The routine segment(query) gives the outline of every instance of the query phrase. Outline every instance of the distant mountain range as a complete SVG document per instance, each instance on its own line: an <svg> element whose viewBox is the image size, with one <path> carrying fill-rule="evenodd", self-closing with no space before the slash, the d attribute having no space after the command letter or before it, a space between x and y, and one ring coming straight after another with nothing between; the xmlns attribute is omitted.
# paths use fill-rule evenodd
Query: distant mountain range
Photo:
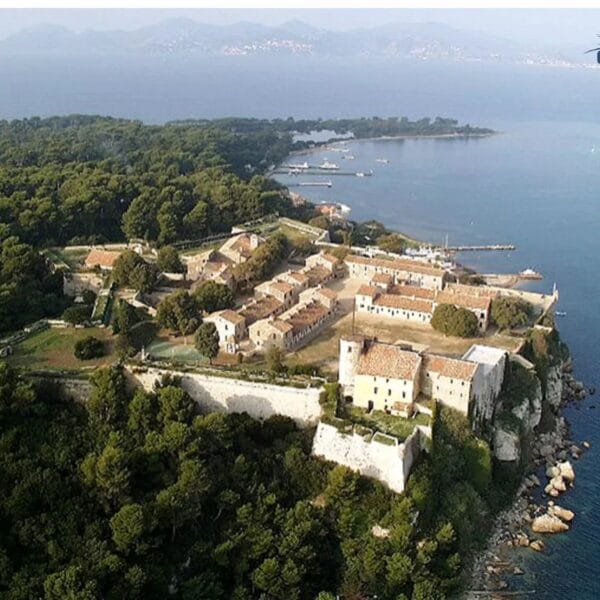
<svg viewBox="0 0 600 600"><path fill-rule="evenodd" d="M340 57L358 56L411 58L425 60L492 61L523 62L572 65L569 56L527 47L517 43L468 30L458 29L439 23L392 23L382 26L344 31L333 31L314 27L299 20L290 21L278 26L269 26L247 22L223 26L210 25L186 19L176 19L131 31L88 30L78 33L57 25L42 25L22 31L0 41L0 54L67 53L91 54L100 53L190 53L217 56L288 55L306 55Z"/></svg>

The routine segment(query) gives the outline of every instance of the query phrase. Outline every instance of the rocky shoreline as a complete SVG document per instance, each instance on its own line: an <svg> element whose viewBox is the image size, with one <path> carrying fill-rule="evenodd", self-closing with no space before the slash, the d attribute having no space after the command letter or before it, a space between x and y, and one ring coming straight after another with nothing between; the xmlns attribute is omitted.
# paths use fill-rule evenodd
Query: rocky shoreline
<svg viewBox="0 0 600 600"><path fill-rule="evenodd" d="M471 571L471 592L467 592L466 598L478 598L493 597L496 592L505 592L511 589L509 579L516 575L524 575L524 571L515 561L514 548L519 547L538 552L544 552L546 535L568 531L575 516L574 512L560 506L556 499L571 488L576 480L573 465L591 445L586 441L577 443L571 439L569 423L561 414L554 418L554 428L550 431L537 435L531 446L531 460L511 506L496 516L486 550L479 555L473 563ZM570 360L562 367L561 406L580 401L596 392L587 388L572 376L572 364Z"/></svg>

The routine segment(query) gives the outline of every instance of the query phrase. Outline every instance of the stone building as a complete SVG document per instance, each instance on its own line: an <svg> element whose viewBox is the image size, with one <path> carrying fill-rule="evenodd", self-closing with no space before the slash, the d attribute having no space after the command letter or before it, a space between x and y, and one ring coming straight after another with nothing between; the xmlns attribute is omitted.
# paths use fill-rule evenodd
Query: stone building
<svg viewBox="0 0 600 600"><path fill-rule="evenodd" d="M92 248L84 262L86 268L90 269L99 268L105 271L112 271L115 263L122 253L121 251L111 251L98 248Z"/></svg>
<svg viewBox="0 0 600 600"><path fill-rule="evenodd" d="M396 345L381 343L362 336L343 336L340 340L339 369L339 379L344 395L351 397L354 404L368 410L381 410L392 414L411 415L415 408L414 404L419 398L432 399L457 410L466 415L476 415L478 420L488 420L492 417L494 405L503 381L506 352L485 346L475 345L461 358L454 358L426 352L418 352Z"/></svg>
<svg viewBox="0 0 600 600"><path fill-rule="evenodd" d="M433 289L442 289L448 273L444 269L422 261L400 258L392 259L372 258L355 255L349 255L344 260L350 277L367 281L372 281L376 274L382 274L391 276L395 284L404 283L420 287L425 287Z"/></svg>
<svg viewBox="0 0 600 600"><path fill-rule="evenodd" d="M434 306L432 301L424 299L397 294L387 293L383 293L378 287L363 285L358 289L355 298L355 310L360 313L372 314L421 324L429 324L433 314Z"/></svg>
<svg viewBox="0 0 600 600"><path fill-rule="evenodd" d="M247 332L245 318L232 310L226 309L227 310L217 311L204 318L204 322L211 322L215 324L219 337L219 346L225 352L233 354L239 350L239 344L244 337L246 337Z"/></svg>
<svg viewBox="0 0 600 600"><path fill-rule="evenodd" d="M250 232L245 232L230 238L220 247L219 252L230 260L235 264L240 264L247 261L251 257L252 253L261 243L261 238L255 234Z"/></svg>

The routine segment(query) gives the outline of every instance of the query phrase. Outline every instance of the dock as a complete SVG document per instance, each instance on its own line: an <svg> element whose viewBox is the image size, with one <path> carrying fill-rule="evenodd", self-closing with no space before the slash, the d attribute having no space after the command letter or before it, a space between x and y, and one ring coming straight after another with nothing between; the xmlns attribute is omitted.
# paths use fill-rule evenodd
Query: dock
<svg viewBox="0 0 600 600"><path fill-rule="evenodd" d="M473 245L451 246L443 247L444 250L451 252L481 251L512 251L516 249L516 246L513 244L491 244L489 245Z"/></svg>

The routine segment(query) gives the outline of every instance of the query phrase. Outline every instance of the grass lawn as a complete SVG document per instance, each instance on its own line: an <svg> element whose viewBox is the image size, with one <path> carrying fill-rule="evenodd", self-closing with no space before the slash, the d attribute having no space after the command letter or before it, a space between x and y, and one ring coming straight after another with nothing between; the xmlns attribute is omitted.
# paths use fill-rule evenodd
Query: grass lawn
<svg viewBox="0 0 600 600"><path fill-rule="evenodd" d="M54 262L58 263L62 262L68 265L70 269L74 270L81 267L83 264L85 259L89 253L89 250L85 249L71 249L67 248L50 248L46 250L47 256Z"/></svg>
<svg viewBox="0 0 600 600"><path fill-rule="evenodd" d="M79 329L68 327L70 328L48 329L43 331L28 338L21 343L14 346L14 354L4 360L12 366L34 369L75 369L85 367L93 367L111 364L116 359L113 354L114 340L109 329L101 328L87 328ZM107 352L106 356L86 361L81 361L74 357L74 346L77 341L91 335L104 341Z"/></svg>
<svg viewBox="0 0 600 600"><path fill-rule="evenodd" d="M408 419L397 416L390 415L381 411L372 411L371 414L366 414L363 408L357 407L350 407L350 420L380 432L395 436L401 440L405 440L412 432L416 425L424 425L428 426L430 423L430 417L423 414L419 414L414 418Z"/></svg>

